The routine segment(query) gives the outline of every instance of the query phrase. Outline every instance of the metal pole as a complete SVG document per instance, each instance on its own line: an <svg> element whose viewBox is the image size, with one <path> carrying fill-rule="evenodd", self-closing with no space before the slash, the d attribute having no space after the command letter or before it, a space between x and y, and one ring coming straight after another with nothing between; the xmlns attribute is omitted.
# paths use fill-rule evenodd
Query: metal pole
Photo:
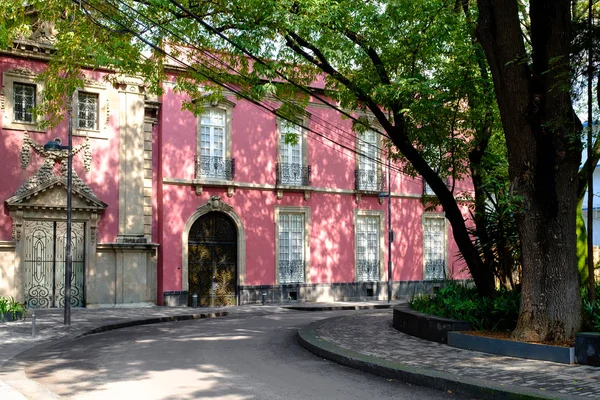
<svg viewBox="0 0 600 400"><path fill-rule="evenodd" d="M67 180L67 218L66 243L65 250L66 254L65 267L65 295L64 299L65 303L64 308L64 325L71 325L71 284L72 262L72 251L71 247L72 231L72 204L71 200L72 194L72 114L72 100L69 100L68 107L68 145Z"/></svg>
<svg viewBox="0 0 600 400"><path fill-rule="evenodd" d="M388 217L388 285L388 303L390 303L392 298L392 287L393 283L392 270L392 259L391 250L393 238L393 233L391 225L391 173L390 175L391 160L388 153Z"/></svg>
<svg viewBox="0 0 600 400"><path fill-rule="evenodd" d="M593 206L594 202L593 181L593 176L594 166L590 163L592 156L593 117L592 100L592 91L593 69L592 51L593 49L591 33L592 25L592 1L589 0L588 7L588 34L589 38L588 57L588 83L587 87L588 101L588 123L587 142L588 178L587 224L588 276L588 285L589 283L588 295L590 302L594 305L596 296L595 291L594 260L593 257Z"/></svg>

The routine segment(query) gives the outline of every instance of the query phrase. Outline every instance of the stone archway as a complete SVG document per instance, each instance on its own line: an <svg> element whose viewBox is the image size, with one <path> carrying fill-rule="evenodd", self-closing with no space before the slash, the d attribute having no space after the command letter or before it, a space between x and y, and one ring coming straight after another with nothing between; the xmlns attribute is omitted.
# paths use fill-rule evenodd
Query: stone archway
<svg viewBox="0 0 600 400"><path fill-rule="evenodd" d="M212 196L208 202L204 205L199 207L187 220L182 233L182 262L181 266L182 274L182 291L189 294L189 250L190 232L196 221L203 216L209 213L216 212L225 214L231 219L237 231L236 254L236 263L237 275L236 279L237 295L236 304L240 304L239 297L239 288L245 284L246 264L246 247L245 230L241 220L230 205L224 203L219 196Z"/></svg>

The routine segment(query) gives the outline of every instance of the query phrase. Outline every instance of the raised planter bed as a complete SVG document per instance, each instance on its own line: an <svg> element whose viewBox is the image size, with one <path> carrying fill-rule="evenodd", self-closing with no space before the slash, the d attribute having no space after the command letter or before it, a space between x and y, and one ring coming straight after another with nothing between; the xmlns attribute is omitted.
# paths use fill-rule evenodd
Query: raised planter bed
<svg viewBox="0 0 600 400"><path fill-rule="evenodd" d="M575 363L575 347L563 347L532 343L527 343L502 339L484 337L460 332L448 332L448 345L462 349L478 351L493 354L520 358L541 360L569 364Z"/></svg>
<svg viewBox="0 0 600 400"><path fill-rule="evenodd" d="M581 332L576 334L575 352L576 356L576 360L578 364L585 364L595 366L600 366L600 333L594 332Z"/></svg>
<svg viewBox="0 0 600 400"><path fill-rule="evenodd" d="M426 314L410 309L409 304L401 304L394 307L393 312L393 327L401 332L424 339L441 343L447 343L448 332L457 331L468 331L473 329L470 323L463 321L439 317Z"/></svg>

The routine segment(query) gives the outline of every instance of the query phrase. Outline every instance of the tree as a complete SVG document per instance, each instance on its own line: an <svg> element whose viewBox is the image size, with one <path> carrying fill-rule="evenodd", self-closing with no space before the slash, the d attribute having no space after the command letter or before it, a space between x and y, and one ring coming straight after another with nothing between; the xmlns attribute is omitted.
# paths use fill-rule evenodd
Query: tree
<svg viewBox="0 0 600 400"><path fill-rule="evenodd" d="M523 273L522 302L517 328L513 334L516 338L526 340L558 340L573 337L581 322L579 286L576 264L576 218L578 173L582 149L580 137L581 125L573 110L571 95L570 43L571 3L567 0L547 1L531 0L527 11L516 1L478 0L479 19L477 32L491 69L508 149L509 171L511 183L515 192L523 197L524 211L518 214L517 225L520 233ZM530 23L529 40L526 46L521 23L524 14Z"/></svg>

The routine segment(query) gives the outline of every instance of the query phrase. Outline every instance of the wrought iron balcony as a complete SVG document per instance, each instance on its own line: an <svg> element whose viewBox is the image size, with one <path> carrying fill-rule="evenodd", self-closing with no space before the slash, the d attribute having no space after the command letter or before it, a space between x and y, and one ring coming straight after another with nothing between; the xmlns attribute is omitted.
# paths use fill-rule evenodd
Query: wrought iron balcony
<svg viewBox="0 0 600 400"><path fill-rule="evenodd" d="M385 192L385 180L384 175L381 171L375 170L364 170L357 169L355 172L355 189L359 191Z"/></svg>
<svg viewBox="0 0 600 400"><path fill-rule="evenodd" d="M311 186L311 166L303 166L297 163L276 163L276 183L279 187L281 185L298 186Z"/></svg>
<svg viewBox="0 0 600 400"><path fill-rule="evenodd" d="M233 181L235 174L235 159L225 159L220 157L208 156L195 156L195 179L203 179L226 180Z"/></svg>
<svg viewBox="0 0 600 400"><path fill-rule="evenodd" d="M357 281L364 282L376 282L380 280L379 273L379 260L367 261L369 260L358 260L357 265Z"/></svg>
<svg viewBox="0 0 600 400"><path fill-rule="evenodd" d="M289 261L285 260L279 260L279 283L283 284L290 283L300 283L305 281L305 276L304 272L305 266L303 260L293 260Z"/></svg>
<svg viewBox="0 0 600 400"><path fill-rule="evenodd" d="M432 260L426 261L425 266L425 280L441 280L445 279L445 261L441 259L436 260Z"/></svg>

